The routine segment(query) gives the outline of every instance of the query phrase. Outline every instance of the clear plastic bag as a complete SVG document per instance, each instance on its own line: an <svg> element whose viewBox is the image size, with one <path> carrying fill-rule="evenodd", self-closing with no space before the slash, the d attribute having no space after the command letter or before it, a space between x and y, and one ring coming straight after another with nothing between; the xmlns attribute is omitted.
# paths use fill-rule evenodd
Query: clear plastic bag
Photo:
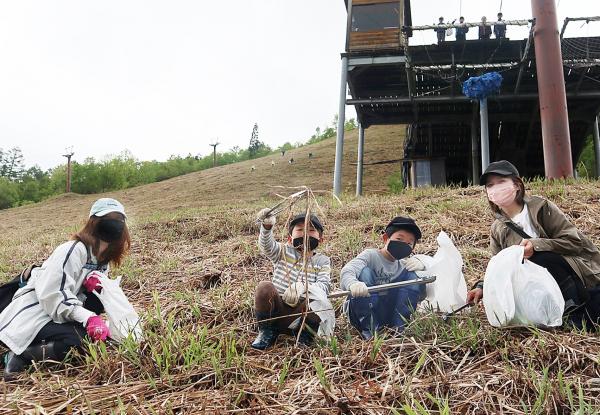
<svg viewBox="0 0 600 415"><path fill-rule="evenodd" d="M138 314L128 300L120 286L121 276L114 279L109 278L102 274L98 274L102 288L101 292L94 291L94 293L99 299L103 305L109 322L110 337L117 342L121 342L131 334L135 340L142 341L142 330L141 321Z"/></svg>
<svg viewBox="0 0 600 415"><path fill-rule="evenodd" d="M547 269L527 260L523 260L524 248L520 246L511 246L501 251L490 260L485 273L483 301L487 318L491 325L498 327L513 325L532 325L544 327L553 327L562 325L562 319L565 303L558 285Z"/></svg>
<svg viewBox="0 0 600 415"><path fill-rule="evenodd" d="M421 309L433 308L442 312L451 312L466 303L467 287L462 270L463 262L462 256L448 235L443 231L437 236L438 249L436 253L433 257L425 255L415 255L415 257L422 261L426 267L426 271L418 272L418 274L432 275L436 275L436 281L426 285L426 298L420 305Z"/></svg>

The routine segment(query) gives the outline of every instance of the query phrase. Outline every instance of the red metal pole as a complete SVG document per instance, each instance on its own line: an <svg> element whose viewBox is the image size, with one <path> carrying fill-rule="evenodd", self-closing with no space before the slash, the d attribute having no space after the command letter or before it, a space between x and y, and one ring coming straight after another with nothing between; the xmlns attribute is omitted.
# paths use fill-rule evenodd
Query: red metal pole
<svg viewBox="0 0 600 415"><path fill-rule="evenodd" d="M535 22L534 33L535 49L542 132L545 172L547 178L561 178L573 176L573 167L566 96L556 8L554 0L531 0L532 12Z"/></svg>

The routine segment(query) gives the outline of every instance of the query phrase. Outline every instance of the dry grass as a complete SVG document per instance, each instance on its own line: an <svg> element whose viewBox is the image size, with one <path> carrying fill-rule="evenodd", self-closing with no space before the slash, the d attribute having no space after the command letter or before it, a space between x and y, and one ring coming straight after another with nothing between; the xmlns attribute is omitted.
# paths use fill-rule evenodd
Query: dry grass
<svg viewBox="0 0 600 415"><path fill-rule="evenodd" d="M146 319L147 340L141 345L90 345L87 356L75 356L69 364L52 368L45 367L14 383L0 383L3 390L0 413L205 413L320 414L341 413L364 414L395 413L598 413L600 406L600 339L598 334L527 329L498 330L488 325L481 310L465 313L443 323L439 315L422 315L411 322L403 337L390 334L363 343L342 316L338 315L335 339L312 350L294 347L294 338L282 337L273 349L262 353L248 348L256 333L252 313L253 289L258 282L269 277L271 264L257 252L254 216L259 208L272 205L275 199L224 203L227 196L216 190L199 200L191 186L201 175L117 193L132 213L133 253L123 267L125 290ZM464 257L466 278L471 283L482 276L487 260L488 229L491 220L480 188L452 189L416 189L397 196L373 195L363 199L343 198L343 207L324 197L318 200L326 215L324 252L332 258L334 286L338 285L340 267L363 248L379 244L382 227L393 215L406 214L415 218L426 235L417 252L432 253L435 249L435 237L441 229L449 233ZM66 196L43 205L1 212L0 272L4 280L29 262L43 259L87 212L92 197ZM534 183L528 185L532 193L544 195L554 201L600 246L599 182L566 184ZM254 190L240 177L240 199ZM218 179L205 180L203 189L220 189ZM327 178L321 188L331 187Z"/></svg>

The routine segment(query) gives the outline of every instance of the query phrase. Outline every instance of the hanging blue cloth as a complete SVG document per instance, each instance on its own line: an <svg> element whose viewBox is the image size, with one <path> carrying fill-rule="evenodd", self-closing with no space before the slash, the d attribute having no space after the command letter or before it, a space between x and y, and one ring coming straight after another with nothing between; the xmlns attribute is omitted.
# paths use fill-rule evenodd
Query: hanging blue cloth
<svg viewBox="0 0 600 415"><path fill-rule="evenodd" d="M463 94L471 98L483 99L497 92L500 88L503 79L499 72L490 72L477 77L471 77L463 83Z"/></svg>

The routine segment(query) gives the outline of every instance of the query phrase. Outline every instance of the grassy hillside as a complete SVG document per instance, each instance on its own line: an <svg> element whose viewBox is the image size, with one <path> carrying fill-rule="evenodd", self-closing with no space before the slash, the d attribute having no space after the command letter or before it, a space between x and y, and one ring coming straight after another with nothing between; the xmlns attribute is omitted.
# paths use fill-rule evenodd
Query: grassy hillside
<svg viewBox="0 0 600 415"><path fill-rule="evenodd" d="M333 183L333 169L335 150L335 138L286 152L285 156L275 155L196 172L160 182L111 193L123 201L134 218L150 214L155 210L160 211L230 203L237 203L259 200L273 193L272 186L294 186L307 185L314 189L331 190ZM72 194L55 197L43 203L0 212L0 231L15 218L31 220L36 230L47 221L54 225L65 216L68 224L79 219L82 207L90 205L95 199L96 195L77 195ZM403 126L370 127L366 130L365 163L382 160L395 159L402 157L405 130ZM372 165L364 167L364 190L366 194L387 192L387 179L390 174L401 169L399 164ZM344 151L343 182L345 192L355 193L356 167L351 165L357 158L357 129L346 134ZM48 220L48 212L60 211L59 218ZM287 163L291 158L295 159L293 164ZM314 156L309 159L309 152Z"/></svg>
<svg viewBox="0 0 600 415"><path fill-rule="evenodd" d="M279 163L272 169L270 158L202 172L114 194L129 208L134 242L132 255L117 273L125 275L124 288L145 318L147 340L139 346L90 346L92 354L75 358L65 367L41 370L13 384L2 384L5 399L0 402L0 413L32 412L45 413L255 413L299 414L458 413L596 413L600 407L600 338L597 334L519 329L493 329L478 308L444 323L438 314L420 315L410 324L404 336L387 335L374 341L362 342L340 313L341 302L336 302L337 322L335 339L312 350L296 348L292 339L282 337L273 351L257 352L248 348L257 331L253 321L253 289L260 280L268 279L272 264L257 252L254 215L262 206L273 204L267 185L310 185L314 190L331 188L333 142L323 142L313 147L290 152L297 164L290 166L279 156L272 158ZM371 195L361 199L343 196L341 206L324 195L320 200L324 213L327 238L322 250L332 258L334 287L339 283L339 268L362 249L379 244L382 227L393 215L404 214L415 218L426 235L417 252L433 254L436 234L443 229L450 234L463 256L468 285L483 276L487 259L488 230L491 219L481 188L416 189L397 196L384 195L386 176L394 168L386 165L366 171L366 189ZM85 217L93 198L68 195L37 205L0 212L0 271L5 279L29 262L42 260ZM529 191L549 197L567 213L574 223L600 245L600 182L552 183L528 183ZM385 136L400 136L401 128L368 130L367 141L370 160L393 158L394 146ZM355 160L355 137L349 138L347 160ZM346 163L345 178L351 195L354 175ZM307 153L312 150L316 158L309 162Z"/></svg>

